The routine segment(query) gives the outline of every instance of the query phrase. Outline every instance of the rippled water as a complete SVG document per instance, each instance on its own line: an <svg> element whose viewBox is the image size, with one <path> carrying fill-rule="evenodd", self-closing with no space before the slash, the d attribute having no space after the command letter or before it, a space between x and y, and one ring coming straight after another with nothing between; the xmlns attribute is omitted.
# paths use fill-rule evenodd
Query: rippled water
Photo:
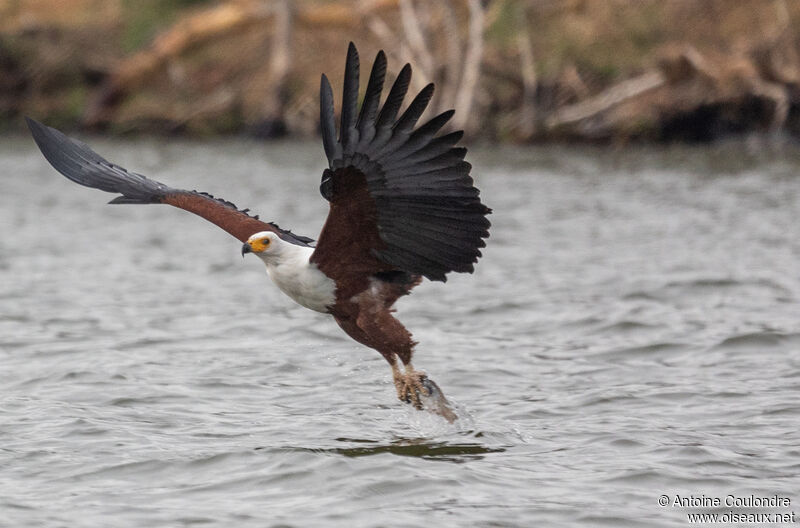
<svg viewBox="0 0 800 528"><path fill-rule="evenodd" d="M330 319L294 305L270 284L258 259L240 259L238 241L194 216L165 206L105 206L110 195L78 187L52 172L26 137L0 142L0 526L123 526L688 526L685 508L657 505L659 495L778 495L790 497L792 507L761 511L800 511L800 156L793 149L749 151L745 145L667 150L477 149L470 157L486 202L494 208L492 239L474 276L453 276L446 285L426 283L400 302L400 316L421 343L415 360L459 406L461 419L454 425L399 404L383 358L348 339ZM175 141L94 142L112 160L174 185L214 192L308 236L317 236L327 207L316 191L323 157L319 144L262 144L238 141L194 144Z"/></svg>

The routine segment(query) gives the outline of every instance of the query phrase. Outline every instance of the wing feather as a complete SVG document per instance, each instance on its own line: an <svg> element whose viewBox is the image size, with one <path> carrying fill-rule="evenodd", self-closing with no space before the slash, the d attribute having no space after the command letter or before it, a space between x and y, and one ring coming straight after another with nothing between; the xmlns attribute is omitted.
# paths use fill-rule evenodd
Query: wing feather
<svg viewBox="0 0 800 528"><path fill-rule="evenodd" d="M380 51L376 57L372 68L360 114L357 127L359 132L359 143L358 148L362 148L367 143L374 137L376 124L375 121L379 107L386 71L387 64L386 57L383 51Z"/></svg>
<svg viewBox="0 0 800 528"><path fill-rule="evenodd" d="M334 112L333 92L329 81L324 74L321 76L320 97L320 119L323 144L326 155L328 159L332 159L341 156L341 148L339 144L336 140L336 130Z"/></svg>
<svg viewBox="0 0 800 528"><path fill-rule="evenodd" d="M406 64L398 75L391 88L383 107L380 111L375 124L376 132L375 136L369 145L364 146L363 153L369 156L375 156L380 148L391 138L392 132L392 125L396 118L409 87L411 76L411 68L409 64Z"/></svg>
<svg viewBox="0 0 800 528"><path fill-rule="evenodd" d="M449 110L438 115L427 122L414 131L406 142L389 156L385 158L384 162L391 162L402 159L410 154L418 151L422 148L430 143L438 132L451 118L454 114L454 110ZM459 137L452 144L456 144L464 132L455 134Z"/></svg>
<svg viewBox="0 0 800 528"><path fill-rule="evenodd" d="M384 162L383 158L392 153L396 152L400 146L407 142L412 133L414 127L430 101L434 91L434 84L428 84L412 101L408 108L406 109L392 129L392 135L391 140L386 143L374 157L380 162Z"/></svg>
<svg viewBox="0 0 800 528"><path fill-rule="evenodd" d="M343 99L341 116L340 139L344 153L347 154L352 153L353 149L358 142L358 131L356 128L356 119L358 102L359 86L359 72L360 66L358 52L351 41L348 50L344 79Z"/></svg>
<svg viewBox="0 0 800 528"><path fill-rule="evenodd" d="M247 210L240 210L232 203L206 193L176 189L123 168L108 161L82 142L68 137L56 129L44 125L30 118L26 118L34 139L44 156L56 170L69 179L81 185L121 195L111 201L112 204L134 204L165 203L194 213L217 225L241 241L246 241L250 235L262 231L272 231L291 243L308 246L313 240L282 229L276 224L264 222L248 214Z"/></svg>
<svg viewBox="0 0 800 528"><path fill-rule="evenodd" d="M321 191L330 204L329 215L311 259L325 273L336 280L339 290L351 294L366 286L369 277L394 272L401 272L444 281L448 272L472 272L488 236L490 210L482 204L470 174L471 165L464 161L466 149L455 146L464 134L460 131L437 136L453 115L452 110L441 113L415 129L433 95L432 83L421 90L398 119L399 113L410 84L411 66L405 65L395 80L382 108L378 110L386 68L385 55L381 51L376 57L359 117L354 125L358 58L352 43L348 49L339 143L335 146L324 145L330 168L324 172ZM321 102L323 116L332 112L333 103L323 95ZM324 139L336 136L323 126ZM350 129L355 130L359 140L347 134Z"/></svg>

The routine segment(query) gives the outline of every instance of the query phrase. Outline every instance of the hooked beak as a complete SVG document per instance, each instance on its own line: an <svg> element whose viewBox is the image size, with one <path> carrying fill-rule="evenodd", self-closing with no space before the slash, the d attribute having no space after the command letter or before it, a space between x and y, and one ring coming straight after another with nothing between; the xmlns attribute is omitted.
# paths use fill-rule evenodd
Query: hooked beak
<svg viewBox="0 0 800 528"><path fill-rule="evenodd" d="M248 253L252 253L252 248L248 242L245 242L242 247L241 250L242 257L243 257Z"/></svg>

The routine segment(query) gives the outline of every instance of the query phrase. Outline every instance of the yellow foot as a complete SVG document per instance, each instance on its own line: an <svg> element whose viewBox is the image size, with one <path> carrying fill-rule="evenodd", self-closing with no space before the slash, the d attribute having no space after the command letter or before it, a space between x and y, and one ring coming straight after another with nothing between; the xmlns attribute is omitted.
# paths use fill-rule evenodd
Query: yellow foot
<svg viewBox="0 0 800 528"><path fill-rule="evenodd" d="M398 397L402 402L410 403L419 410L423 409L423 405L421 399L422 396L430 396L430 391L426 388L427 376L422 372L415 371L412 366L407 364L405 373L401 373L397 365L393 365L393 377Z"/></svg>
<svg viewBox="0 0 800 528"><path fill-rule="evenodd" d="M427 381L427 376L420 372L412 371L406 373L403 384L401 400L411 404L418 410L422 410L423 406L421 398L424 396L430 396L430 392L425 385Z"/></svg>
<svg viewBox="0 0 800 528"><path fill-rule="evenodd" d="M452 424L457 418L448 401L437 384L424 373L415 371L411 364L406 365L406 372L402 373L396 364L392 365L394 381L398 397L403 402L412 404L417 410L427 410L443 417Z"/></svg>

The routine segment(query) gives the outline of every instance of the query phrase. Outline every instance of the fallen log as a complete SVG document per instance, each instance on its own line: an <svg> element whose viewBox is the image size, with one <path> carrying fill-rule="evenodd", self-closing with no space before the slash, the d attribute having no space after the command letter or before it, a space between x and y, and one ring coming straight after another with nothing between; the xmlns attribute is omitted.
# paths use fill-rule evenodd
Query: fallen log
<svg viewBox="0 0 800 528"><path fill-rule="evenodd" d="M280 10L286 5L280 3L276 5L262 0L233 0L201 11L182 19L155 39L148 48L134 54L120 63L109 75L107 79L89 102L83 121L86 126L93 127L109 120L116 105L127 95L147 83L151 77L161 71L170 61L191 49L260 25L272 24L276 18L285 18L286 14ZM356 27L365 15L397 7L398 0L378 0L362 5L357 12L340 5L309 6L292 14L292 23L312 28L319 27ZM284 40L290 29L282 28L283 36L276 38ZM283 66L279 64L274 66L279 73Z"/></svg>
<svg viewBox="0 0 800 528"><path fill-rule="evenodd" d="M647 135L665 139L669 136L710 140L716 132L723 133L728 129L762 128L772 132L785 126L790 106L789 85L774 81L762 74L769 69L757 65L751 56L743 55L702 54L691 46L678 49L667 49L655 68L631 79L624 80L589 98L556 110L544 121L547 132L553 136L592 139L626 138L639 135ZM792 71L787 65L783 71ZM784 74L790 80L792 75Z"/></svg>

